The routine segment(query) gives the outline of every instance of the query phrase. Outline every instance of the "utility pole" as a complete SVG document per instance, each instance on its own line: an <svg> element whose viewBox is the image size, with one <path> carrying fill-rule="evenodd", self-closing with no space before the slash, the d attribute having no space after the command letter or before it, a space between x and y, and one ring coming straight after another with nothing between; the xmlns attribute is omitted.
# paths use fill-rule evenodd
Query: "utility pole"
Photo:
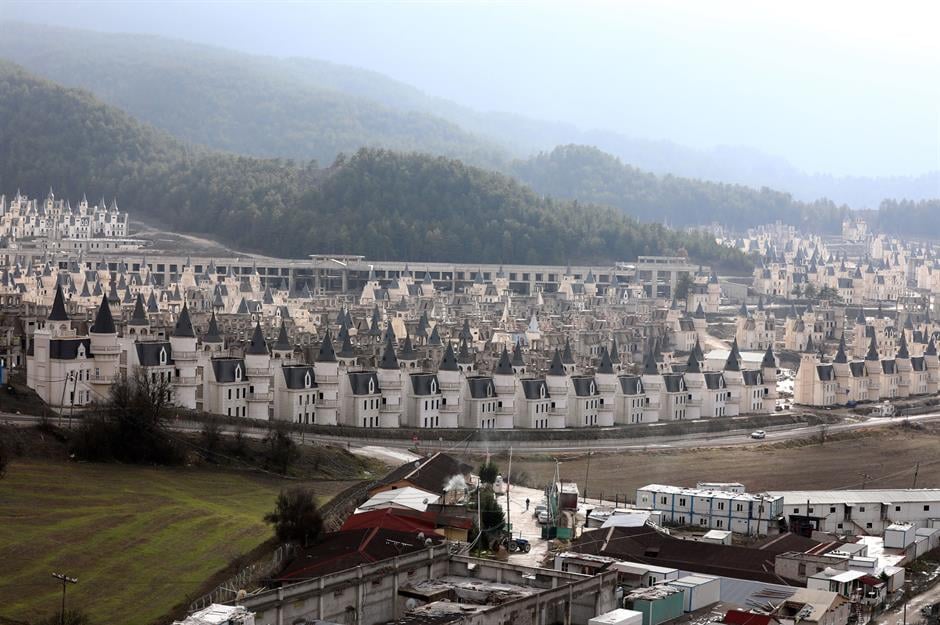
<svg viewBox="0 0 940 625"><path fill-rule="evenodd" d="M506 528L510 534L510 540L512 537L512 528L510 514L511 513L510 506L510 491L511 477L512 455L512 446L510 446L509 462L505 484L506 490Z"/></svg>
<svg viewBox="0 0 940 625"><path fill-rule="evenodd" d="M587 456L586 475L585 480L583 497L585 501L587 500L588 484L590 469L590 464L591 456L593 452L589 450Z"/></svg>
<svg viewBox="0 0 940 625"><path fill-rule="evenodd" d="M915 466L914 476L913 478L912 489L917 487L916 486L918 477L919 469L919 464L918 462Z"/></svg>
<svg viewBox="0 0 940 625"><path fill-rule="evenodd" d="M73 385L72 390L70 401L70 405L68 419L68 429L71 430L71 425L75 399L77 388L78 375L73 375L72 378Z"/></svg>
<svg viewBox="0 0 940 625"><path fill-rule="evenodd" d="M77 584L79 579L71 577L64 574L53 572L52 576L62 582L62 596L60 616L60 625L64 625L65 621L66 591L68 584Z"/></svg>
<svg viewBox="0 0 940 625"><path fill-rule="evenodd" d="M864 472L860 472L859 474L863 479L861 489L865 490L867 483L867 481L873 477L869 474Z"/></svg>

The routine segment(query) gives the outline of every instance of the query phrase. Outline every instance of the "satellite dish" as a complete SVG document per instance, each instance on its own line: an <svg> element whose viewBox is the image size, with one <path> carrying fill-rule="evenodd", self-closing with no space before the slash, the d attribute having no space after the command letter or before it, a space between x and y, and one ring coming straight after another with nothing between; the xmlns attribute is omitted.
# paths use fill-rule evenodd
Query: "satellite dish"
<svg viewBox="0 0 940 625"><path fill-rule="evenodd" d="M236 597L236 601L240 601L246 598L247 596L247 591L243 589L241 589L237 592Z"/></svg>

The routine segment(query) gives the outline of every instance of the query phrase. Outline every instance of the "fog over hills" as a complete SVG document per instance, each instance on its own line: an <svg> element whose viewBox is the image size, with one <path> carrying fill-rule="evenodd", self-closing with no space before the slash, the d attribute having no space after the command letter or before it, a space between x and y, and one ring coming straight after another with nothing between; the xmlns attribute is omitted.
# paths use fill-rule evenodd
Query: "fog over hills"
<svg viewBox="0 0 940 625"><path fill-rule="evenodd" d="M620 75L605 73L595 50L567 48L573 58L598 64L578 78L564 62L553 73L536 52L545 42L532 42L531 49L499 40L506 25L493 22L493 36L458 66L465 33L452 31L453 46L434 46L436 14L468 13L467 7L433 7L424 25L406 23L410 8L367 7L357 29L340 42L327 29L342 17L348 19L357 8L326 6L261 9L248 2L219 19L218 27L209 28L200 8L184 8L177 17L153 16L146 10L136 12L133 20L119 13L101 14L101 6L93 4L78 9L53 3L55 12L13 2L8 16L89 25L104 29L167 33L268 55L264 57L170 41L115 34L73 33L7 22L0 54L50 79L91 88L106 100L127 109L128 99L72 69L82 60L105 56L132 57L146 47L153 53L201 54L260 73L259 90L284 79L305 92L310 106L285 107L272 95L272 112L302 118L304 109L337 110L337 94L353 96L366 121L330 125L335 135L318 139L316 149L300 152L298 139L283 127L279 137L255 136L251 153L328 160L337 151L353 151L352 143L429 151L500 169L507 161L568 144L593 145L634 167L651 172L779 189L807 202L823 197L858 208L876 208L883 198L926 198L940 196L940 177L936 155L931 161L929 145L938 143L940 130L923 125L918 136L912 125L922 123L923 104L934 89L924 82L920 93L896 93L911 102L911 120L876 115L880 98L859 99L840 117L846 122L823 124L811 115L838 116L822 98L838 90L831 85L819 90L819 102L798 102L800 83L782 72L774 80L793 83L792 97L773 100L800 110L804 131L786 133L785 109L776 118L770 105L748 109L763 120L759 124L739 111L748 100L732 88L720 95L722 77L706 89L665 62L673 53L664 48L618 61ZM809 174L765 148L746 147L752 135L757 146L763 129L775 126L774 136L792 135L805 152L816 144L818 155L835 153L835 133L854 133L842 148L847 172L852 162L869 159L863 170L899 172L895 176ZM552 122L548 111L568 99L591 97L608 112L620 106L624 113L618 130L605 130L617 116L590 114L594 104L584 106L579 118ZM670 133L656 130L664 124L648 119L658 101L663 116L675 113L681 99L693 100L704 98L700 119L673 114ZM520 104L536 96L524 93L537 78L559 82L545 108L529 107L525 113L499 112L526 109ZM719 96L739 100L724 117L737 113L742 132L720 134L727 121L717 118L715 99ZM895 144L912 133L921 139L908 143L906 153L890 158L887 144L879 150L880 136L896 136ZM427 35L424 69L416 66L408 29ZM236 38L238 15L256 17L259 35ZM244 146L229 145L219 132L216 137L190 135L210 145L245 152ZM386 45L376 23L386 19L402 45ZM350 66L349 61L390 70L398 77L414 75L423 88L379 71ZM517 68L527 62L525 73L517 74L519 94L509 90L504 74ZM470 89L481 80L479 73L491 78L493 93ZM574 93L566 81L579 81L580 89L590 77L592 92ZM736 84L751 78L751 90L761 89L760 78L741 73ZM710 124L713 141L690 138ZM156 114L134 113L155 124L166 127ZM497 8L469 16L468 28ZM491 62L502 49L519 53ZM690 66L708 61L706 50L701 60L688 58ZM665 91L643 90L650 80ZM688 80L686 98L677 98L684 88L679 79ZM805 168L824 172L811 158ZM836 62L820 54L820 67ZM236 117L227 123L235 129L243 126ZM61 53L76 57L70 62L61 63ZM924 58L914 59L913 67L930 62ZM440 69L444 58L452 62L450 69ZM820 78L807 71L806 81ZM690 137L688 146L675 138ZM464 77L465 89L454 88ZM465 72L472 60L476 71ZM842 77L849 81L851 65ZM212 130L197 127L205 136Z"/></svg>

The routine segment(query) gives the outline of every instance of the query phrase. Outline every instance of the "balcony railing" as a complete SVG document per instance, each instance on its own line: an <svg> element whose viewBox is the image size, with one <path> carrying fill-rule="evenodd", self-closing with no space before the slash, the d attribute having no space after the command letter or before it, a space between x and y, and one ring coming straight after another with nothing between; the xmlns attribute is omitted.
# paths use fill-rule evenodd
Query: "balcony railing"
<svg viewBox="0 0 940 625"><path fill-rule="evenodd" d="M117 354L121 352L121 345L96 345L98 346L93 346L92 351L95 354Z"/></svg>
<svg viewBox="0 0 940 625"><path fill-rule="evenodd" d="M174 360L195 360L197 357L197 351L180 351L176 350L172 353Z"/></svg>
<svg viewBox="0 0 940 625"><path fill-rule="evenodd" d="M195 385L199 383L199 379L195 376L182 376L175 378L174 383L178 385L188 386L189 385Z"/></svg>
<svg viewBox="0 0 940 625"><path fill-rule="evenodd" d="M263 377L271 375L271 370L264 368L246 368L246 374L250 377Z"/></svg>

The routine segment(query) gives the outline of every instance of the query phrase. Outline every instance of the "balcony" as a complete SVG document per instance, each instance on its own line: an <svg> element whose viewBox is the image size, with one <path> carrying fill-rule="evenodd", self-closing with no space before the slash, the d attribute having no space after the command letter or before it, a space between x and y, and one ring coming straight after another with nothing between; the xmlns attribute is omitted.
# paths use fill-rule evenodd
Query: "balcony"
<svg viewBox="0 0 940 625"><path fill-rule="evenodd" d="M199 383L199 379L195 376L181 376L174 379L174 384L181 386L190 386L195 385Z"/></svg>
<svg viewBox="0 0 940 625"><path fill-rule="evenodd" d="M174 350L172 355L175 360L195 360L197 357L197 351L182 351Z"/></svg>
<svg viewBox="0 0 940 625"><path fill-rule="evenodd" d="M117 373L112 375L93 375L88 377L87 381L93 384L113 384L120 377Z"/></svg>
<svg viewBox="0 0 940 625"><path fill-rule="evenodd" d="M246 373L248 377L267 377L272 375L271 369L265 368L246 368Z"/></svg>
<svg viewBox="0 0 940 625"><path fill-rule="evenodd" d="M316 384L334 384L338 383L338 376L330 375L316 375Z"/></svg>
<svg viewBox="0 0 940 625"><path fill-rule="evenodd" d="M97 355L100 354L119 354L121 351L121 345L99 345L92 347L92 352Z"/></svg>
<svg viewBox="0 0 940 625"><path fill-rule="evenodd" d="M273 392L270 391L266 393L249 393L246 399L250 402L269 402L273 401Z"/></svg>

